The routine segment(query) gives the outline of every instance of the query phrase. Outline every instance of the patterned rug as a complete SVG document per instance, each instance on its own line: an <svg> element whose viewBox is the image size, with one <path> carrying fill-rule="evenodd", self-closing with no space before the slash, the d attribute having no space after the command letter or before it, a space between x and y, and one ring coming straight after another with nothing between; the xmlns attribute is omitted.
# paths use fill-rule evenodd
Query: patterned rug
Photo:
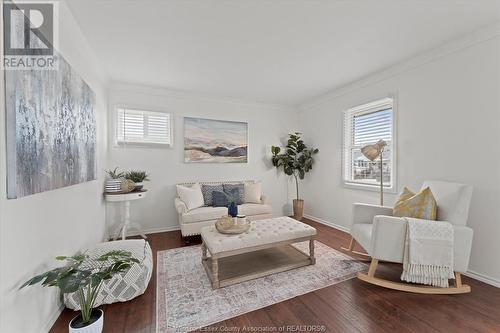
<svg viewBox="0 0 500 333"><path fill-rule="evenodd" d="M191 331L258 309L322 288L347 280L356 276L357 272L367 270L367 264L357 261L317 241L315 241L315 250L316 264L248 281L218 289L212 290L209 280L201 263L201 246L186 247L158 252L157 277L157 333L177 333ZM293 245L308 254L308 242L304 242Z"/></svg>

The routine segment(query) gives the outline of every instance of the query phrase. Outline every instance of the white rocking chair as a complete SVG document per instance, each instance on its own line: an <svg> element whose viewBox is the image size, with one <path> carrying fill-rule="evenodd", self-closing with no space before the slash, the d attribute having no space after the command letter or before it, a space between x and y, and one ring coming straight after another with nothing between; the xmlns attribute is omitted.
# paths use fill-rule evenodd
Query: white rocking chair
<svg viewBox="0 0 500 333"><path fill-rule="evenodd" d="M460 274L467 271L472 244L473 230L466 226L470 202L472 194L472 186L463 184L438 181L426 181L421 188L430 187L438 205L437 220L450 222L454 228L454 257L455 285L447 288L442 288L390 281L375 277L375 272L379 261L402 263L403 259L406 231L406 221L402 218L392 216L393 208L389 207L355 203L353 207L353 213L351 231L351 242L347 250L357 254L364 254L353 250L356 242L363 247L371 258L371 263L367 274L358 273L358 278L369 283L383 287L408 292L431 294L457 294L470 292L470 286L462 284Z"/></svg>

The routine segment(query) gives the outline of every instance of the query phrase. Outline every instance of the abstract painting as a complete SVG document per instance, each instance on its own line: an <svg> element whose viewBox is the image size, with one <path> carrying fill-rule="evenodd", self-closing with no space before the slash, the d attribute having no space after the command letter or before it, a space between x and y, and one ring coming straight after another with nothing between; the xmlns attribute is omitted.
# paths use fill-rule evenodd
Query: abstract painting
<svg viewBox="0 0 500 333"><path fill-rule="evenodd" d="M248 159L248 124L244 122L239 122L186 117L184 117L184 154L185 162L204 162L227 163L247 163Z"/></svg>
<svg viewBox="0 0 500 333"><path fill-rule="evenodd" d="M5 78L7 149L7 176L8 198L17 198L76 184L96 179L96 124L94 111L95 105L95 94L90 88L60 54L57 54L58 70L4 70Z"/></svg>

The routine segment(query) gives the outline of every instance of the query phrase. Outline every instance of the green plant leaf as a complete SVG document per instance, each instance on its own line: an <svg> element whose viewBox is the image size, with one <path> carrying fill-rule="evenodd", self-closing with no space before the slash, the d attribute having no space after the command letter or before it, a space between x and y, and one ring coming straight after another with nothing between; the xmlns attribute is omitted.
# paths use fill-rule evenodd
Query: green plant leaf
<svg viewBox="0 0 500 333"><path fill-rule="evenodd" d="M73 270L72 272L59 279L58 285L63 293L71 293L76 291L80 288L88 284L89 280L86 279L93 273L89 270Z"/></svg>
<svg viewBox="0 0 500 333"><path fill-rule="evenodd" d="M21 285L21 286L19 289L25 288L24 287L36 284L40 282L47 276L48 272L45 272L45 273L38 275L30 279Z"/></svg>
<svg viewBox="0 0 500 333"><path fill-rule="evenodd" d="M57 268L47 272L47 275L45 279L42 283L43 286L54 286L56 283L57 285L57 278L58 278L60 274L65 268Z"/></svg>
<svg viewBox="0 0 500 333"><path fill-rule="evenodd" d="M138 170L131 170L125 174L125 178L128 179L129 179L136 183L140 182L147 181L149 180L146 171Z"/></svg>

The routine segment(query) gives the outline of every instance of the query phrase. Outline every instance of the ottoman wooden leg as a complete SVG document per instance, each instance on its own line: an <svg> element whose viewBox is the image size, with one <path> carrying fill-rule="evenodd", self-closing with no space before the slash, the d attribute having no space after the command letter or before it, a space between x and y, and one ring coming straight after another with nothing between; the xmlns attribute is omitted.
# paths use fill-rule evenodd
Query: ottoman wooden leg
<svg viewBox="0 0 500 333"><path fill-rule="evenodd" d="M309 251L311 263L313 266L316 262L314 251L314 239L310 239L309 244Z"/></svg>
<svg viewBox="0 0 500 333"><path fill-rule="evenodd" d="M211 262L212 264L212 285L213 289L216 289L220 287L218 272L218 259L212 256Z"/></svg>
<svg viewBox="0 0 500 333"><path fill-rule="evenodd" d="M205 244L206 243L202 243L202 261L207 260L207 248Z"/></svg>

